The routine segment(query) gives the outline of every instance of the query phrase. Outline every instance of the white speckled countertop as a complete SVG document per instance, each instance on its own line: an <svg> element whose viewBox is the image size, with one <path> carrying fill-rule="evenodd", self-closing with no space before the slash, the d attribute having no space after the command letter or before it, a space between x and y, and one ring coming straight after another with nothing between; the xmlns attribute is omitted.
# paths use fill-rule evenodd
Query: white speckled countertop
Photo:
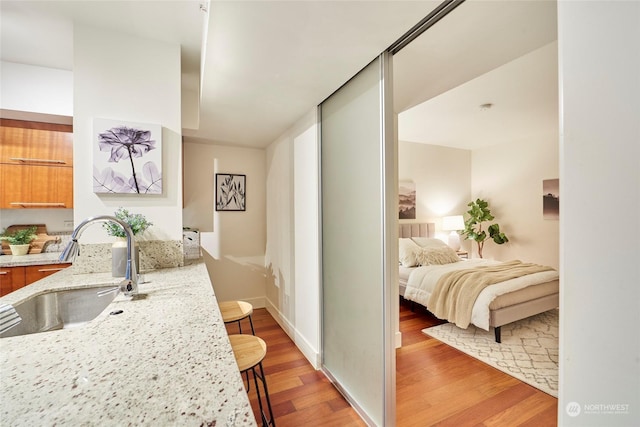
<svg viewBox="0 0 640 427"><path fill-rule="evenodd" d="M48 253L32 254L19 256L5 255L0 256L0 267L28 266L29 265L43 265L60 263L59 258L60 253L52 252Z"/></svg>
<svg viewBox="0 0 640 427"><path fill-rule="evenodd" d="M82 426L122 426L126 425L183 426L256 426L255 420L239 373L206 269L202 262L184 266L145 273L146 282L139 285L140 295L132 300L121 294L95 319L81 327L0 339L0 424L10 426L57 425ZM107 273L74 275L67 269L0 298L0 303L16 303L29 296L46 290L92 286L119 281ZM123 310L121 315L109 315L113 310Z"/></svg>

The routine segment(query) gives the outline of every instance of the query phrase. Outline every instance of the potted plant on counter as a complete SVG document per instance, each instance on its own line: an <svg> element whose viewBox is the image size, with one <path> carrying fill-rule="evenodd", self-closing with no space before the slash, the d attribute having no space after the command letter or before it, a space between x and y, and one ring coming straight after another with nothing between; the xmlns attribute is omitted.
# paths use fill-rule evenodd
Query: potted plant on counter
<svg viewBox="0 0 640 427"><path fill-rule="evenodd" d="M18 230L12 233L6 233L6 229L0 236L0 240L8 243L12 253L12 255L17 256L28 254L31 242L37 238L36 232L37 228L34 226Z"/></svg>
<svg viewBox="0 0 640 427"><path fill-rule="evenodd" d="M467 239L474 240L477 244L479 258L483 257L482 251L487 238L491 239L497 244L502 244L509 241L506 235L500 231L499 224L493 224L487 227L487 231L483 230L482 223L486 221L491 221L495 218L491 213L487 202L481 199L467 203L470 208L466 213L470 216L465 222L465 229L460 233Z"/></svg>
<svg viewBox="0 0 640 427"><path fill-rule="evenodd" d="M124 277L126 272L126 235L123 228L118 224L114 222L106 222L103 225L109 235L116 237L117 241L112 244L112 273L113 277ZM141 214L136 214L130 213L127 209L120 207L115 211L114 216L130 225L133 232L134 236L142 233L149 228L153 223L149 221ZM133 251L137 272L140 270L139 257L139 251L137 243L133 242L134 246Z"/></svg>

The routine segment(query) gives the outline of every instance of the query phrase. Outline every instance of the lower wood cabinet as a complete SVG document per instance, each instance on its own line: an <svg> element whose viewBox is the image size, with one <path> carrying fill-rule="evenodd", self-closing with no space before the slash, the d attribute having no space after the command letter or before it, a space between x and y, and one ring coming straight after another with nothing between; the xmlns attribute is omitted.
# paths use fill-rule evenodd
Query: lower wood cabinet
<svg viewBox="0 0 640 427"><path fill-rule="evenodd" d="M72 265L71 263L63 263L59 264L37 265L9 267L0 267L0 296L3 296L7 294L57 272Z"/></svg>
<svg viewBox="0 0 640 427"><path fill-rule="evenodd" d="M15 290L25 286L25 267L0 267L0 296L3 296Z"/></svg>

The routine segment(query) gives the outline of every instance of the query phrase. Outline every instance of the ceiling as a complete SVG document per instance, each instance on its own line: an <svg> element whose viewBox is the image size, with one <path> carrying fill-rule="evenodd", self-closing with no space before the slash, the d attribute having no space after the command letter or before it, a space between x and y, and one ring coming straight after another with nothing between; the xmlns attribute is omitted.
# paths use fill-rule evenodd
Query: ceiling
<svg viewBox="0 0 640 427"><path fill-rule="evenodd" d="M399 140L468 149L472 149L525 139L558 131L558 82L556 1L467 1L394 56L394 106L397 113ZM488 110L479 107L484 104L493 104Z"/></svg>
<svg viewBox="0 0 640 427"><path fill-rule="evenodd" d="M182 45L183 91L200 89L199 129L182 129L186 139L241 146L263 148L275 140L313 107L321 102L438 5L441 1L211 1L182 0L178 1L23 1L1 0L1 60L71 70L73 65L73 22L95 26ZM493 102L496 106L488 112L494 115L510 104L505 100L514 90L490 90L489 81L496 85L505 81L506 76L468 85L462 84L555 40L555 1L490 2L469 0L453 12L430 30L394 57L394 98L396 111L401 112L428 100L446 107L453 115L458 105L475 111L480 102ZM442 113L433 123L421 118L413 123L427 123L428 127L416 125L402 130L409 117L422 114L416 111L400 117L401 139L440 144L457 144L442 136L435 138L434 123L442 125L438 135L447 133ZM465 99L465 86L477 87L470 99ZM440 95L454 88L461 93L439 99ZM469 135L459 135L448 139L464 140ZM425 106L425 112L439 108Z"/></svg>

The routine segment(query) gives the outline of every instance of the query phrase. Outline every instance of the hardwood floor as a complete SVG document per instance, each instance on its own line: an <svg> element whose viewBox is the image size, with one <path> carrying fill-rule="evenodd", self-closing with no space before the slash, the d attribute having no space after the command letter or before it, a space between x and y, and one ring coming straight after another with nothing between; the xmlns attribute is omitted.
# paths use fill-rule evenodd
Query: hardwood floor
<svg viewBox="0 0 640 427"><path fill-rule="evenodd" d="M403 347L397 350L397 427L460 426L536 427L556 426L557 410L557 399L421 333L422 329L442 322L420 307L411 313L408 303L402 302L400 310L400 328L403 335ZM362 426L366 425L322 373L314 370L294 344L265 309L256 309L253 316L256 334L265 340L268 348L266 358L263 362L277 426ZM253 406L257 408L253 386L249 395ZM229 325L229 333L237 333L237 326Z"/></svg>
<svg viewBox="0 0 640 427"><path fill-rule="evenodd" d="M367 426L322 372L315 370L286 334L265 309L255 309L252 318L256 334L267 342L267 354L263 362L271 402L277 427L324 426ZM256 419L260 421L255 391L252 385L249 395ZM233 324L227 326L229 333L238 333L237 325ZM245 322L242 329L245 330Z"/></svg>
<svg viewBox="0 0 640 427"><path fill-rule="evenodd" d="M404 346L396 351L397 427L421 426L475 426L536 427L557 426L557 399L445 344L421 333L422 329L444 323L419 306L415 312L410 312L409 303L402 301L400 309L400 327Z"/></svg>

